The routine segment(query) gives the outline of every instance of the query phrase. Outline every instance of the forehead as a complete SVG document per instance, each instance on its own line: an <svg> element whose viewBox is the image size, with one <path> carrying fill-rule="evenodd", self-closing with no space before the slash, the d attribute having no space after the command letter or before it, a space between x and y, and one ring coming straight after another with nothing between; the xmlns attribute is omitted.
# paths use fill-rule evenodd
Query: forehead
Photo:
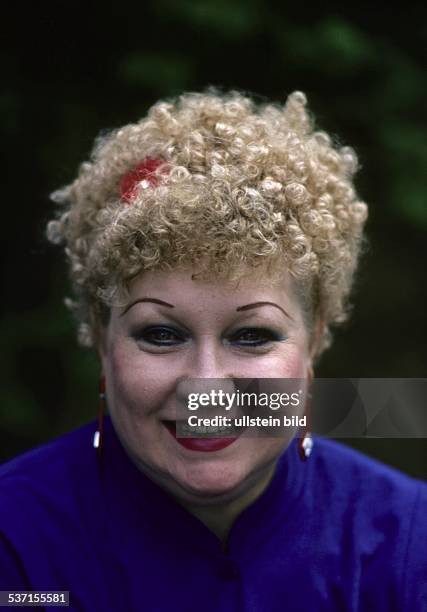
<svg viewBox="0 0 427 612"><path fill-rule="evenodd" d="M196 267L178 267L172 270L145 271L133 279L129 286L129 301L143 297L161 297L180 305L188 305L198 303L209 305L240 306L257 300L268 299L278 302L290 303L296 301L293 282L287 270L283 270L277 278L268 277L265 273L248 268L242 270L242 276L237 280L231 280L219 278L206 279L194 278L198 271Z"/></svg>

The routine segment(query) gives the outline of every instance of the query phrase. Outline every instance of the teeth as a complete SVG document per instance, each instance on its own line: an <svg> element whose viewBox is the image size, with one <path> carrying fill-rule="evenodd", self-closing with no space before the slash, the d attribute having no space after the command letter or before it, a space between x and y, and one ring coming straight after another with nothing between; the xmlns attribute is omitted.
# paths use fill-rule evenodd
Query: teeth
<svg viewBox="0 0 427 612"><path fill-rule="evenodd" d="M177 428L183 433L193 433L202 434L225 433L232 433L234 429L233 427L218 427L196 426L192 427L187 424L182 424Z"/></svg>

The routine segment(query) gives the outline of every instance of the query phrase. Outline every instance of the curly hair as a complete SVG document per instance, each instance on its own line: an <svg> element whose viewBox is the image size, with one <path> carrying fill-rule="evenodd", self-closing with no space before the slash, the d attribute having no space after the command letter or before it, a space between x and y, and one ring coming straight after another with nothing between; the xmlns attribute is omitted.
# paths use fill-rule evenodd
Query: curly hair
<svg viewBox="0 0 427 612"><path fill-rule="evenodd" d="M346 319L348 307L347 301L360 249L363 225L367 215L367 205L357 199L353 183L358 158L350 147L337 147L324 131L315 131L303 92L292 92L283 106L270 103L257 104L247 96L235 91L223 93L210 89L203 93L187 93L171 101L159 101L149 111L146 118L97 138L89 162L81 164L76 180L50 197L61 206L57 219L48 222L47 235L51 241L65 246L75 299L65 301L75 314L79 327L79 342L90 347L95 343L97 323L104 321L110 305L125 297L129 281L142 271L197 264L202 279L217 277L237 280L248 267L265 270L272 278L286 267L308 300L312 315L321 316L326 326L319 352L330 343L330 326ZM121 180L143 160L151 158L165 162L157 170L156 182L141 181L130 204L123 201L120 190Z"/></svg>

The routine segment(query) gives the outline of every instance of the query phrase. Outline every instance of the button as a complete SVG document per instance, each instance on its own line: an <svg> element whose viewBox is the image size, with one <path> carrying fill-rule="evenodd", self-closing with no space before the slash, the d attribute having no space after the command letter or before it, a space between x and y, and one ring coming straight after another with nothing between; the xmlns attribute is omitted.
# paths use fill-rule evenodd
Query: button
<svg viewBox="0 0 427 612"><path fill-rule="evenodd" d="M222 562L219 568L219 576L225 580L233 580L239 577L240 573L240 569L238 563L231 559L227 559Z"/></svg>

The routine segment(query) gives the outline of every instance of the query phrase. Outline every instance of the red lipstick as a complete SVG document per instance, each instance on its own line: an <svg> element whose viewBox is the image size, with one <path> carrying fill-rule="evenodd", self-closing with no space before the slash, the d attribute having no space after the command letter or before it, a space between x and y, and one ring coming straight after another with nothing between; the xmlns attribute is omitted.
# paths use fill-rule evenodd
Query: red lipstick
<svg viewBox="0 0 427 612"><path fill-rule="evenodd" d="M237 437L223 437L225 438L207 437L203 438L177 437L176 432L176 426L174 422L170 421L163 421L164 425L178 443L188 450L203 452L212 452L220 450L229 446L239 438Z"/></svg>

